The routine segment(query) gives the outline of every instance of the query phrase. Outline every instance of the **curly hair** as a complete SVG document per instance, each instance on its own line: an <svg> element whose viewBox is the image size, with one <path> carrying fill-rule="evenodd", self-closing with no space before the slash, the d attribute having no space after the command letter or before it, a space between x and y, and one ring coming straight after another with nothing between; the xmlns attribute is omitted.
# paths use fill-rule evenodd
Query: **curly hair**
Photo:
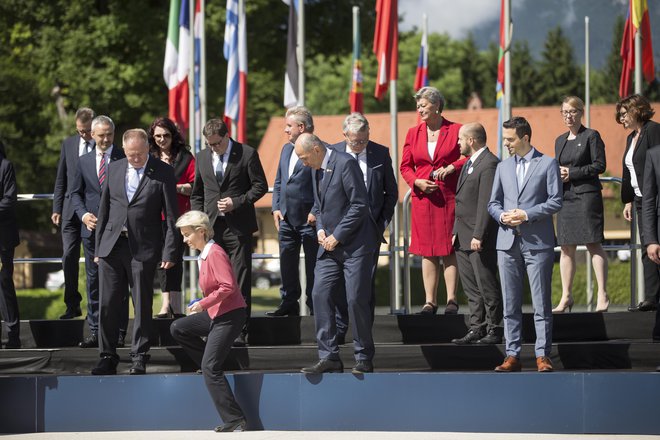
<svg viewBox="0 0 660 440"><path fill-rule="evenodd" d="M172 151L172 160L174 161L182 150L189 149L175 123L170 119L166 117L159 117L152 123L148 133L148 140L151 154L157 158L161 158L161 149L155 141L154 134L156 128L159 127L168 131L172 136L171 153Z"/></svg>
<svg viewBox="0 0 660 440"><path fill-rule="evenodd" d="M621 109L625 110L635 120L642 124L648 121L653 117L655 113L650 104L647 98L638 94L632 94L618 101L616 105L616 112L615 117L617 123L622 124L621 119Z"/></svg>

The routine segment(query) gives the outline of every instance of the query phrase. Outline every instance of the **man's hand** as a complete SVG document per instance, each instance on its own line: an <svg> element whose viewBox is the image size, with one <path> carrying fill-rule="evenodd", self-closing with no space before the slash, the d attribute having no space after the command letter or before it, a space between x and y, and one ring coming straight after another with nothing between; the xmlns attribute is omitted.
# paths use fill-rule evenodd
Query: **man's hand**
<svg viewBox="0 0 660 440"><path fill-rule="evenodd" d="M218 209L219 211L224 213L231 212L234 208L232 199L229 197L225 197L227 198L220 199L218 202Z"/></svg>
<svg viewBox="0 0 660 440"><path fill-rule="evenodd" d="M455 166L451 164L446 167L442 167L438 170L436 172L436 179L440 180L444 180L447 176L455 172Z"/></svg>
<svg viewBox="0 0 660 440"><path fill-rule="evenodd" d="M273 211L272 216L273 214L274 223L277 230L278 231L279 231L280 225L280 221L283 220L283 217L280 210L275 210L277 211Z"/></svg>
<svg viewBox="0 0 660 440"><path fill-rule="evenodd" d="M173 267L176 263L170 262L162 261L160 265L161 268L164 269L168 269Z"/></svg>
<svg viewBox="0 0 660 440"><path fill-rule="evenodd" d="M93 262L94 260L94 263L98 265L100 258L98 257L94 257Z"/></svg>
<svg viewBox="0 0 660 440"><path fill-rule="evenodd" d="M647 254L650 260L652 261L656 264L660 264L660 244L649 244L647 247Z"/></svg>
<svg viewBox="0 0 660 440"><path fill-rule="evenodd" d="M521 224L527 220L527 216L524 210L523 210L517 208L512 210L504 212L501 217L502 223L509 226L515 227Z"/></svg>
<svg viewBox="0 0 660 440"><path fill-rule="evenodd" d="M319 245L323 245L323 243L326 238L326 234L324 230L320 230L317 234L317 237Z"/></svg>
<svg viewBox="0 0 660 440"><path fill-rule="evenodd" d="M59 213L52 213L51 218L52 223L56 226L59 226L61 221L61 214Z"/></svg>
<svg viewBox="0 0 660 440"><path fill-rule="evenodd" d="M472 238L471 243L471 250L473 251L480 252L482 249L482 241L476 238Z"/></svg>
<svg viewBox="0 0 660 440"><path fill-rule="evenodd" d="M433 181L425 179L416 179L414 185L424 193L428 194L438 189L438 185L433 182Z"/></svg>
<svg viewBox="0 0 660 440"><path fill-rule="evenodd" d="M314 226L316 223L316 218L314 214L310 213L309 213L307 217L307 224Z"/></svg>
<svg viewBox="0 0 660 440"><path fill-rule="evenodd" d="M339 243L334 236L335 235L331 235L327 237L326 237L321 244L326 251L333 251Z"/></svg>
<svg viewBox="0 0 660 440"><path fill-rule="evenodd" d="M624 206L623 212L623 216L626 221L631 222L632 220L632 213L631 215L632 207L632 203L630 202L631 203L626 203Z"/></svg>
<svg viewBox="0 0 660 440"><path fill-rule="evenodd" d="M568 182L569 180L569 168L567 167L561 166L559 167L560 171L560 175L562 182Z"/></svg>
<svg viewBox="0 0 660 440"><path fill-rule="evenodd" d="M89 212L85 214L84 214L82 218L82 221L86 226L89 231L92 231L96 229L97 217L93 214Z"/></svg>

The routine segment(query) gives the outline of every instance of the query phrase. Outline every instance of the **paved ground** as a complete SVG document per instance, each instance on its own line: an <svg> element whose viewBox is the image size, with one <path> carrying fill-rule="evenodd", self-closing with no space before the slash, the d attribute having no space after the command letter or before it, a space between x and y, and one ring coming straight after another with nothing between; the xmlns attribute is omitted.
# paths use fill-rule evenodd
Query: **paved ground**
<svg viewBox="0 0 660 440"><path fill-rule="evenodd" d="M43 440L47 439L62 440L150 440L154 439L163 440L207 440L229 439L252 440L360 440L482 440L526 440L530 439L539 440L594 440L598 439L619 440L636 440L655 439L659 437L653 436L625 435L571 435L549 434L463 433L421 433L399 432L337 432L261 431L219 434L212 431L132 431L128 432L95 432L73 433L51 433L12 435L2 436L2 440Z"/></svg>

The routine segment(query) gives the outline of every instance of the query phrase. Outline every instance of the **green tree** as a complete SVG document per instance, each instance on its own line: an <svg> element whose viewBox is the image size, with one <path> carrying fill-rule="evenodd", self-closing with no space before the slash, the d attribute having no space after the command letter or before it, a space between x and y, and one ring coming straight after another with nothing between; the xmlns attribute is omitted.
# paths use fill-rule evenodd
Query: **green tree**
<svg viewBox="0 0 660 440"><path fill-rule="evenodd" d="M567 95L581 95L584 86L583 77L579 69L575 63L572 46L569 40L565 36L562 28L558 26L548 32L545 42L539 69L541 84L537 104L544 105L556 105L561 102L562 98Z"/></svg>
<svg viewBox="0 0 660 440"><path fill-rule="evenodd" d="M523 40L514 42L511 49L511 82L512 106L516 106L521 107L525 106L538 105L541 90L548 85L542 83L541 77L538 70L538 63L534 58L527 42Z"/></svg>

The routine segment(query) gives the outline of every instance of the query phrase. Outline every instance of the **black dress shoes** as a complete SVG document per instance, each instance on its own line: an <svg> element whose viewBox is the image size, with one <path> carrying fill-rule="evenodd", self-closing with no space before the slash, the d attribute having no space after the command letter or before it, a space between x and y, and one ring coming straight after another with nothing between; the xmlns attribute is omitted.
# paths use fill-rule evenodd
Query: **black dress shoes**
<svg viewBox="0 0 660 440"><path fill-rule="evenodd" d="M478 344L482 345L486 345L501 344L502 342L502 336L498 334L495 330L489 330L487 334L476 342Z"/></svg>
<svg viewBox="0 0 660 440"><path fill-rule="evenodd" d="M93 334L88 337L83 340L83 341L79 342L78 346L81 348L97 348L99 344L98 343L98 338L96 334Z"/></svg>
<svg viewBox="0 0 660 440"><path fill-rule="evenodd" d="M149 355L140 355L132 358L132 365L129 371L129 375L142 375L146 374L146 364L150 357Z"/></svg>
<svg viewBox="0 0 660 440"><path fill-rule="evenodd" d="M452 339L452 343L459 345L463 345L475 343L482 338L482 333L472 330L471 330L464 336L465 337Z"/></svg>
<svg viewBox="0 0 660 440"><path fill-rule="evenodd" d="M311 374L334 373L342 373L344 368L341 360L321 359L318 363L310 367L305 367L301 369L301 372L305 374Z"/></svg>
<svg viewBox="0 0 660 440"><path fill-rule="evenodd" d="M92 375L116 375L116 367L118 363L118 360L111 356L103 356L96 367L91 370Z"/></svg>
<svg viewBox="0 0 660 440"><path fill-rule="evenodd" d="M285 304L281 304L275 311L266 312L267 316L275 317L284 316L300 316L299 305L296 301L296 303Z"/></svg>
<svg viewBox="0 0 660 440"><path fill-rule="evenodd" d="M629 307L629 311L638 311L642 312L655 311L657 308L657 304L654 302L649 300L645 300L641 302L636 306L633 307Z"/></svg>
<svg viewBox="0 0 660 440"><path fill-rule="evenodd" d="M60 319L71 319L82 316L82 312L79 306L75 308L67 308L65 313L58 318Z"/></svg>
<svg viewBox="0 0 660 440"><path fill-rule="evenodd" d="M371 361L363 360L359 360L361 361L357 361L353 368L351 372L354 374L357 374L372 373L374 369L373 367L373 363Z"/></svg>
<svg viewBox="0 0 660 440"><path fill-rule="evenodd" d="M234 421L226 423L222 425L218 426L213 430L216 432L237 432L246 431L246 424L247 424L245 419L238 419Z"/></svg>

